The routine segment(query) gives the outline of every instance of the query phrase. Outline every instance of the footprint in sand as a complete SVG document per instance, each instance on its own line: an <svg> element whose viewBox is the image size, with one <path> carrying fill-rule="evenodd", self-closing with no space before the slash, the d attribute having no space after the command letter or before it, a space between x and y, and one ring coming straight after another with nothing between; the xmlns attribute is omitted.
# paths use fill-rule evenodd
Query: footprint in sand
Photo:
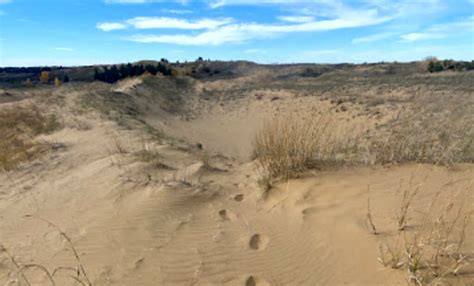
<svg viewBox="0 0 474 286"><path fill-rule="evenodd" d="M257 250L261 250L265 249L269 241L268 237L258 234L256 234L252 236L249 242L249 245L251 249Z"/></svg>
<svg viewBox="0 0 474 286"><path fill-rule="evenodd" d="M245 286L256 286L256 282L253 276L249 276L246 281Z"/></svg>
<svg viewBox="0 0 474 286"><path fill-rule="evenodd" d="M240 202L244 199L244 195L242 194L237 194L234 198L235 201Z"/></svg>
<svg viewBox="0 0 474 286"><path fill-rule="evenodd" d="M225 210L227 209L223 209L218 212L218 213L222 220L227 221L233 221L237 218L236 214L231 211Z"/></svg>
<svg viewBox="0 0 474 286"><path fill-rule="evenodd" d="M224 209L223 209L219 211L219 216L224 220L229 220L228 216L227 215L227 211Z"/></svg>
<svg viewBox="0 0 474 286"><path fill-rule="evenodd" d="M314 207L308 207L310 208L306 208L301 211L301 212L303 215L304 216L309 216L315 214L317 211L318 213L318 208Z"/></svg>
<svg viewBox="0 0 474 286"><path fill-rule="evenodd" d="M246 279L245 284L245 286L266 286L271 285L268 283L264 280L263 279L252 276L250 276Z"/></svg>

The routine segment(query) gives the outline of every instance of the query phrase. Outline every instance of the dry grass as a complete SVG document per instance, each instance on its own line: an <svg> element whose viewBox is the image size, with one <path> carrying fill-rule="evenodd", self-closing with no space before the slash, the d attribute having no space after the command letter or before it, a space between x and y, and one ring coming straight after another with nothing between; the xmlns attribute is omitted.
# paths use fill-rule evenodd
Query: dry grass
<svg viewBox="0 0 474 286"><path fill-rule="evenodd" d="M109 152L111 155L114 154L124 155L129 153L128 149L127 148L120 138L120 135L116 133L111 133L110 136L110 145Z"/></svg>
<svg viewBox="0 0 474 286"><path fill-rule="evenodd" d="M48 144L38 142L34 141L34 137L40 134L46 134L55 130L60 126L55 115L47 115L38 108L33 105L26 106L4 107L0 108L0 134L3 134L0 138L0 170L8 171L13 169L19 164L28 160L34 159L39 154L47 149Z"/></svg>
<svg viewBox="0 0 474 286"><path fill-rule="evenodd" d="M164 163L162 155L158 151L154 146L156 143L145 138L143 134L140 136L139 145L133 142L126 142L119 133L110 133L109 136L110 140L108 146L108 152L112 159L114 163L121 167L126 162L125 157L128 155L133 155L134 158L140 162L146 163L148 168L149 167L153 169L174 170L174 168Z"/></svg>
<svg viewBox="0 0 474 286"><path fill-rule="evenodd" d="M455 279L463 280L463 270L473 265L474 258L464 246L466 233L474 212L465 210L463 203L466 198L458 196L468 194L464 191L455 193L442 187L435 196L422 217L421 227L411 231L400 228L400 219L398 223L400 232L396 242L385 243L380 246L380 252L379 261L385 266L397 269L407 270L409 283L416 285L450 285ZM405 209L407 194L413 194L412 190L402 192L401 209ZM408 199L413 201L414 196ZM406 188L411 189L411 185Z"/></svg>
<svg viewBox="0 0 474 286"><path fill-rule="evenodd" d="M376 161L380 163L387 164L410 162L429 163L448 165L459 162L474 162L474 134L472 125L465 121L455 124L444 123L437 126L435 120L430 123L425 125L400 125L392 126L388 132L378 135L379 139L375 140L372 144L371 150L376 156Z"/></svg>
<svg viewBox="0 0 474 286"><path fill-rule="evenodd" d="M310 168L320 168L326 166L356 161L359 154L358 150L360 137L353 127L346 124L338 124L332 116L328 115L324 115L305 119L298 119L297 117L279 118L274 119L265 123L263 129L257 135L254 141L254 158L258 158L259 167L263 170L264 174L272 179L276 179L280 178L287 179L296 177L301 172Z"/></svg>
<svg viewBox="0 0 474 286"><path fill-rule="evenodd" d="M474 162L474 119L472 115L474 111L474 102L469 93L454 96L443 93L433 93L428 96L414 97L409 110L404 110L379 130L375 130L373 139L371 143L371 150L376 156L377 163L398 163L411 162L430 163L448 165L461 162Z"/></svg>
<svg viewBox="0 0 474 286"><path fill-rule="evenodd" d="M398 230L401 231L405 229L408 223L409 219L409 212L411 208L412 204L420 189L424 182L416 184L414 184L414 180L416 173L416 171L412 173L412 174L407 186L405 187L403 186L403 182L401 179L397 194L401 193L401 197L400 208L397 214Z"/></svg>
<svg viewBox="0 0 474 286"><path fill-rule="evenodd" d="M370 186L369 184L368 189L367 203L366 222L367 226L369 230L372 234L377 235L378 233L375 225L373 221L371 205L370 194Z"/></svg>
<svg viewBox="0 0 474 286"><path fill-rule="evenodd" d="M295 177L302 171L312 168L321 168L334 165L349 164L353 165L358 164L397 164L410 162L440 164L450 166L456 163L465 162L474 162L474 118L470 107L462 108L462 102L447 102L439 99L434 103L426 103L426 106L420 107L424 102L415 103L416 108L410 111L405 111L382 126L373 128L366 126L359 126L345 121L332 114L321 115L309 118L298 118L296 115L268 120L254 140L254 156L266 175L273 179L287 179ZM443 111L443 105L448 109Z"/></svg>
<svg viewBox="0 0 474 286"><path fill-rule="evenodd" d="M67 243L75 259L77 266L75 267L67 267L61 266L57 267L51 271L45 266L37 263L19 263L6 247L0 244L0 255L4 254L11 263L14 269L8 273L8 280L6 285L18 285L14 282L21 282L27 285L32 285L27 275L29 270L37 270L44 274L50 285L59 285L56 277L60 272L64 272L68 273L67 278L75 281L74 285L78 284L86 286L91 286L93 285L86 271L78 252L75 247L71 239L60 227L48 220L41 218L37 218L47 224L47 225L56 229L60 235Z"/></svg>

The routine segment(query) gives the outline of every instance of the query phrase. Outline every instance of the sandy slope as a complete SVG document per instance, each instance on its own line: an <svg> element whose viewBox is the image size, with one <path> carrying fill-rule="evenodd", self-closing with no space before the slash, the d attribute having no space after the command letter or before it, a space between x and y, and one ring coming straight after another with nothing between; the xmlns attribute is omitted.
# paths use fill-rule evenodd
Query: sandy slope
<svg viewBox="0 0 474 286"><path fill-rule="evenodd" d="M189 146L142 139L143 129L127 130L93 112L78 114L72 112L80 92L68 94L62 109L66 116L64 129L43 139L63 143L63 147L18 171L0 175L0 241L19 262L41 264L50 269L76 266L76 262L68 245L55 228L48 225L44 220L54 223L71 238L93 285L407 285L405 272L385 268L377 261L379 243L396 236L396 211L400 206L400 199L396 192L401 179L407 182L415 173L415 180L425 181L415 205L420 211L435 195L440 185L446 184L455 192L471 190L474 178L474 165L463 165L454 170L428 165L410 165L386 168L352 168L305 174L302 178L278 185L269 193L264 193L257 183L258 176L253 163L239 163L250 155L250 139L264 117L279 112L296 112L304 108L318 112L330 103L297 97L291 105L285 103L285 94L279 94L280 99L271 101L275 94L265 95L262 100L243 99L233 105L217 105L197 118L187 121L172 115L151 113L146 116L148 123L159 127L171 136L183 138L192 144L202 143L206 151L223 154L237 160L211 155L209 168L199 152ZM134 153L145 145L159 153L161 162L170 168L153 168L136 159ZM4 256L0 256L0 283L14 286L16 277L9 271L15 266ZM374 221L381 235L375 236L369 233L365 224L366 208L369 184ZM36 270L27 273L34 285L48 285L46 278ZM58 273L58 285L75 285L67 269ZM466 249L474 249L474 229L472 225L468 230ZM127 152L117 153L113 140L117 136ZM469 205L474 201L474 193L458 197ZM415 227L421 220L419 214L414 212L411 223ZM468 285L474 280L474 276L465 275L464 282Z"/></svg>

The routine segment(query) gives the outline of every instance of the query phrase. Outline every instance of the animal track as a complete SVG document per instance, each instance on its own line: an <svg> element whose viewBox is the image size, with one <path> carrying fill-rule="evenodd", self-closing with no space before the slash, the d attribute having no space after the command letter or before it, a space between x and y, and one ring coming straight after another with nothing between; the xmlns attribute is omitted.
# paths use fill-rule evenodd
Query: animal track
<svg viewBox="0 0 474 286"><path fill-rule="evenodd" d="M249 242L249 245L251 249L257 250L261 250L265 249L267 244L268 244L269 240L266 236L263 236L259 234L254 234L251 238Z"/></svg>
<svg viewBox="0 0 474 286"><path fill-rule="evenodd" d="M240 202L244 199L244 195L242 194L237 194L234 198L235 201Z"/></svg>

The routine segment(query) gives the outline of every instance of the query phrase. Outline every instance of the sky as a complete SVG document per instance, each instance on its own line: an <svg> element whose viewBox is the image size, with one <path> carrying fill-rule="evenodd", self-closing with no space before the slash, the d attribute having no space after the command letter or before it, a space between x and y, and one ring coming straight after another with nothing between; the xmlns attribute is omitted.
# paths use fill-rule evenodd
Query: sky
<svg viewBox="0 0 474 286"><path fill-rule="evenodd" d="M132 62L145 59L155 60L165 58L171 61L192 61L199 57L214 60L248 60L260 63L324 63L397 61L403 62L423 59L430 56L460 60L474 60L474 0L303 0L202 0L198 1L186 0L0 0L0 66L88 65Z"/></svg>

